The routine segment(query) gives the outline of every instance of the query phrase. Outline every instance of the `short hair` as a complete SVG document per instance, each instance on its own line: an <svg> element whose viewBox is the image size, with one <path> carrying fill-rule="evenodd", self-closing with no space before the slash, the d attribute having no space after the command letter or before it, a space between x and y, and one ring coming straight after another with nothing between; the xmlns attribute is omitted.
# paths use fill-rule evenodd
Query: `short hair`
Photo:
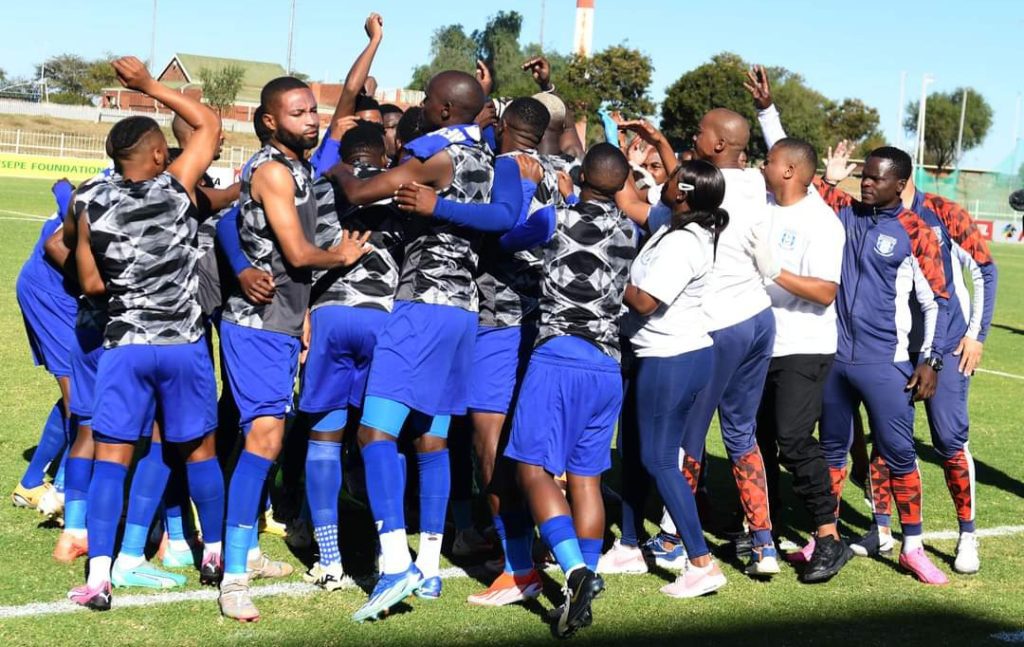
<svg viewBox="0 0 1024 647"><path fill-rule="evenodd" d="M597 144L590 148L583 160L582 167L585 184L607 194L615 193L623 187L629 173L629 165L624 154L617 147L605 142Z"/></svg>
<svg viewBox="0 0 1024 647"><path fill-rule="evenodd" d="M909 155L904 151L898 148L890 146L884 146L872 150L867 158L877 158L891 162L893 168L897 175L898 179L905 180L909 180L913 171L913 162Z"/></svg>
<svg viewBox="0 0 1024 647"><path fill-rule="evenodd" d="M398 106L394 104L389 103L379 104L379 109L382 115L391 114L398 114L400 115L404 113L403 109Z"/></svg>
<svg viewBox="0 0 1024 647"><path fill-rule="evenodd" d="M382 157L385 153L385 148L383 128L378 124L360 120L356 126L345 132L341 139L340 150L342 161L350 163L356 156L366 154L375 157Z"/></svg>
<svg viewBox="0 0 1024 647"><path fill-rule="evenodd" d="M179 115L176 112L171 122L171 129L173 134L179 145L183 144L183 140L187 139L191 134L193 130L191 126Z"/></svg>
<svg viewBox="0 0 1024 647"><path fill-rule="evenodd" d="M503 115L504 119L513 119L539 141L543 137L551 118L550 113L545 105L538 100L531 97L521 97L514 100L506 107Z"/></svg>
<svg viewBox="0 0 1024 647"><path fill-rule="evenodd" d="M260 96L260 105L265 109L269 110L273 103L283 94L292 90L309 89L308 85L299 79L292 76L281 76L270 81L262 88Z"/></svg>
<svg viewBox="0 0 1024 647"><path fill-rule="evenodd" d="M777 141L773 146L785 150L794 163L800 165L803 169L806 181L810 182L816 172L818 164L818 156L812 145L804 140L792 137L786 137Z"/></svg>
<svg viewBox="0 0 1024 647"><path fill-rule="evenodd" d="M414 106L405 111L398 123L396 129L396 134L399 140L404 144L411 142L423 134L422 111L422 107Z"/></svg>
<svg viewBox="0 0 1024 647"><path fill-rule="evenodd" d="M547 109L549 113L549 127L553 125L558 126L564 125L564 121L567 113L566 106L563 100L556 95L551 93L542 92L533 95L533 98L541 102Z"/></svg>
<svg viewBox="0 0 1024 647"><path fill-rule="evenodd" d="M255 133L261 145L265 145L269 140L273 134L271 130L267 127L263 121L263 118L267 113L266 109L262 106L258 106L253 115L253 124Z"/></svg>
<svg viewBox="0 0 1024 647"><path fill-rule="evenodd" d="M105 146L106 153L114 162L115 169L121 173L121 162L126 159L132 154L134 149L148 134L160 131L159 125L154 119L144 116L132 116L121 120L112 127L106 139Z"/></svg>
<svg viewBox="0 0 1024 647"><path fill-rule="evenodd" d="M372 97L360 94L356 96L355 107L355 111L356 113L375 110L380 111L380 104Z"/></svg>

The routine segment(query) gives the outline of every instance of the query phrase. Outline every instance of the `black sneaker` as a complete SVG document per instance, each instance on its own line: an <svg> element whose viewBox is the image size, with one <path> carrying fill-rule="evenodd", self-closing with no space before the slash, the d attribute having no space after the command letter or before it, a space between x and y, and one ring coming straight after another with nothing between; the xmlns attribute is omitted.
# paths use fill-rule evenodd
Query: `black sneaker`
<svg viewBox="0 0 1024 647"><path fill-rule="evenodd" d="M600 577L585 567L574 569L568 576L565 591L565 601L562 606L555 630L556 635L560 638L567 638L581 628L588 626L592 623L591 603L604 589L604 582Z"/></svg>
<svg viewBox="0 0 1024 647"><path fill-rule="evenodd" d="M221 558L219 554L209 554L204 556L200 569L200 584L206 586L218 586L223 578L223 567Z"/></svg>
<svg viewBox="0 0 1024 647"><path fill-rule="evenodd" d="M831 536L816 537L814 552L800 578L803 583L818 583L825 582L834 577L853 556L853 552L842 539L837 539Z"/></svg>
<svg viewBox="0 0 1024 647"><path fill-rule="evenodd" d="M883 554L889 555L892 551L895 543L891 533L886 533L884 536L879 533L877 525L873 524L867 534L850 544L850 548L854 555L862 557L877 557Z"/></svg>

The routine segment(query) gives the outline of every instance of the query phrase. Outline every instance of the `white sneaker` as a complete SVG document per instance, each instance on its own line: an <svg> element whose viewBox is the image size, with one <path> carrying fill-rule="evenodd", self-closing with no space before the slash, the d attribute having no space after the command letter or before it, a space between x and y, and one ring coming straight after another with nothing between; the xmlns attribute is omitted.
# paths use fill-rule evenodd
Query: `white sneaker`
<svg viewBox="0 0 1024 647"><path fill-rule="evenodd" d="M954 570L959 573L964 574L973 574L978 572L980 568L980 561L978 551L978 541L977 536L973 533L967 533L965 532L960 534L956 550L956 555L954 563Z"/></svg>
<svg viewBox="0 0 1024 647"><path fill-rule="evenodd" d="M341 564L337 563L324 566L317 562L302 576L304 581L314 584L328 591L334 591L343 587L343 579L345 576Z"/></svg>
<svg viewBox="0 0 1024 647"><path fill-rule="evenodd" d="M599 558L597 570L598 574L641 574L649 572L642 550L638 547L630 547L621 544L617 539L612 548Z"/></svg>
<svg viewBox="0 0 1024 647"><path fill-rule="evenodd" d="M452 554L461 557L466 557L482 553L490 553L495 547L474 528L469 528L456 532L452 548Z"/></svg>
<svg viewBox="0 0 1024 647"><path fill-rule="evenodd" d="M63 492L59 492L54 488L48 488L40 498L37 507L38 512L48 518L54 519L62 515L64 507L65 496Z"/></svg>

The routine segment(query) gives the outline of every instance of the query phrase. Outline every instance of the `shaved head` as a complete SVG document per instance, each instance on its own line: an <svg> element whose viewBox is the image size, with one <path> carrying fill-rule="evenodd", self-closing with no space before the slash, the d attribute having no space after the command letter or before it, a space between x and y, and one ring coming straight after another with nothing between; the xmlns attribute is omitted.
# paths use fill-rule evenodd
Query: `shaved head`
<svg viewBox="0 0 1024 647"><path fill-rule="evenodd" d="M750 127L746 119L736 112L723 108L717 108L707 112L701 120L694 138L694 150L698 157L711 161L720 167L740 167L739 157L749 143Z"/></svg>
<svg viewBox="0 0 1024 647"><path fill-rule="evenodd" d="M486 98L478 81L471 75L460 71L448 70L437 74L428 82L423 105L425 122L435 128L456 124L471 123L483 108Z"/></svg>
<svg viewBox="0 0 1024 647"><path fill-rule="evenodd" d="M590 148L583 160L582 167L584 183L595 190L607 196L611 196L620 190L625 183L629 172L629 165L623 153L615 146L602 142Z"/></svg>
<svg viewBox="0 0 1024 647"><path fill-rule="evenodd" d="M194 129L183 119L175 113L175 115L171 123L171 130L178 143L179 147L183 148L186 144Z"/></svg>

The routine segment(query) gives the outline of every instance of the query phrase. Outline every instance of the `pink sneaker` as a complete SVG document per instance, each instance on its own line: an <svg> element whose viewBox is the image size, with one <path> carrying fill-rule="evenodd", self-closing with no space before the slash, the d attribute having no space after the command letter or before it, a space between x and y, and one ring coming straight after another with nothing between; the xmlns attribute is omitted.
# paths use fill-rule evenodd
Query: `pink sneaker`
<svg viewBox="0 0 1024 647"><path fill-rule="evenodd" d="M111 586L110 582L104 582L99 586L93 589L87 585L76 587L67 594L68 599L77 604L98 611L105 611L110 609L111 605Z"/></svg>
<svg viewBox="0 0 1024 647"><path fill-rule="evenodd" d="M799 550L787 553L784 555L784 559L789 563L794 564L804 564L809 562L814 551L815 545L815 537L812 535L807 543Z"/></svg>
<svg viewBox="0 0 1024 647"><path fill-rule="evenodd" d="M923 548L918 548L908 552L901 553L899 560L899 565L908 570L922 582L926 584L937 585L943 585L948 583L948 579L946 575L932 563L925 553Z"/></svg>
<svg viewBox="0 0 1024 647"><path fill-rule="evenodd" d="M671 597L678 598L693 598L708 594L720 588L726 584L726 579L715 561L709 567L699 568L687 563L685 570L679 575L675 581L661 588L661 592Z"/></svg>
<svg viewBox="0 0 1024 647"><path fill-rule="evenodd" d="M642 550L638 547L623 546L617 539L612 548L600 557L597 570L598 574L641 574L649 572Z"/></svg>

